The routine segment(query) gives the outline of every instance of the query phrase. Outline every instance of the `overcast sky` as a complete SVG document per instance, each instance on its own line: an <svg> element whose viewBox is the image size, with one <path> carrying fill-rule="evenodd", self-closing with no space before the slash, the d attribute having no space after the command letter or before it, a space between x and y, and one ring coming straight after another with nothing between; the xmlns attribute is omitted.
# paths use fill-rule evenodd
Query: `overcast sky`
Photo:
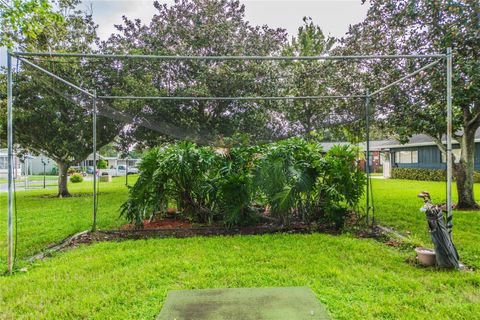
<svg viewBox="0 0 480 320"><path fill-rule="evenodd" d="M326 33L338 37L343 35L347 30L349 25L362 21L365 16L367 8L360 0L278 0L240 0L245 6L247 20L256 25L266 24L272 27L281 27L287 29L290 35L295 35L304 15L312 17L315 23L319 24ZM152 0L95 0L83 2L86 9L91 4L93 8L94 19L99 25L99 37L105 38L115 31L114 24L121 23L121 18L123 14L131 18L140 18L144 23L148 23L155 12ZM161 1L171 5L173 0Z"/></svg>
<svg viewBox="0 0 480 320"><path fill-rule="evenodd" d="M286 28L290 36L296 34L298 28L302 23L302 17L307 16L312 17L313 21L321 27L325 33L339 38L348 30L348 26L362 21L366 15L367 5L361 5L361 0L240 0L245 5L246 19L254 25L261 25L266 24L272 27ZM94 19L99 26L98 33L101 39L106 39L115 30L114 25L122 22L121 18L123 14L132 19L140 18L144 23L148 23L156 10L153 6L153 0L89 0L83 2L82 7L86 9L91 5L93 9ZM4 65L6 51L2 48L0 64ZM173 0L161 1L172 5Z"/></svg>

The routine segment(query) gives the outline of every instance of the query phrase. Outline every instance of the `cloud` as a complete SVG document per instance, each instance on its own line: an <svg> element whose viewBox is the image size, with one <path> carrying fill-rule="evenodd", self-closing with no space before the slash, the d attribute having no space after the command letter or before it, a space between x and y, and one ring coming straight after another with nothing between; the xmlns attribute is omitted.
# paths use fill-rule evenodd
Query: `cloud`
<svg viewBox="0 0 480 320"><path fill-rule="evenodd" d="M320 25L325 33L337 37L343 36L348 29L348 25L360 22L365 18L368 6L362 5L360 0L337 0L333 1L327 0L240 0L245 6L246 19L254 25L267 25L286 29L291 36L296 34L304 16L310 16L316 24ZM131 19L139 18L144 24L148 24L156 11L151 0L88 0L81 3L80 8L88 11L92 9L95 22L99 25L98 34L101 39L106 40L112 33L116 33L115 24L122 24L122 16L124 15ZM5 58L6 52L5 48L0 48L0 66L5 65ZM161 3L174 4L173 0L161 1Z"/></svg>
<svg viewBox="0 0 480 320"><path fill-rule="evenodd" d="M360 22L364 19L368 7L361 4L360 0L340 0L333 1L309 0L240 0L245 6L246 19L255 25L268 25L272 27L280 27L286 29L290 35L296 34L304 16L311 16L313 21L321 26L325 33L338 37L343 36L348 29L348 25ZM101 39L106 39L112 33L116 32L114 25L123 23L121 18L124 14L131 19L139 18L144 23L148 24L156 10L153 6L153 1L136 0L138 1L124 0L117 1L109 0L90 0L83 3L85 9L92 5L94 19L99 25L98 33ZM172 0L159 2L170 5L175 2Z"/></svg>

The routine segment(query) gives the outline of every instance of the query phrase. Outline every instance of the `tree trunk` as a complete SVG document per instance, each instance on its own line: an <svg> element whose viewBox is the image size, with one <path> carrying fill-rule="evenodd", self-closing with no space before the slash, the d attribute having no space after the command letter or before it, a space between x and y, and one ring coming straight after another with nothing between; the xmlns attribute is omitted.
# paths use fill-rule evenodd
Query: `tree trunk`
<svg viewBox="0 0 480 320"><path fill-rule="evenodd" d="M467 129L464 132L461 143L461 155L459 163L454 164L454 171L457 187L458 199L457 208L462 209L480 209L480 206L475 202L474 191L474 166L475 144L475 130Z"/></svg>
<svg viewBox="0 0 480 320"><path fill-rule="evenodd" d="M67 181L68 183L68 171L69 165L66 163L64 163L57 161L57 165L59 169L58 188L58 197L62 198L63 197L70 197L71 195L68 190Z"/></svg>

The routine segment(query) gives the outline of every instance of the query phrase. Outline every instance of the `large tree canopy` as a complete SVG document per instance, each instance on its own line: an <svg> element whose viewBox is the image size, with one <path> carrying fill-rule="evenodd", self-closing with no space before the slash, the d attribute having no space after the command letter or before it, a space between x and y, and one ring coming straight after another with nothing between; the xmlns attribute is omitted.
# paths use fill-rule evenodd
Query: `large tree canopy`
<svg viewBox="0 0 480 320"><path fill-rule="evenodd" d="M328 84L328 74L324 65L331 63L326 61L310 61L306 63L303 61L294 61L283 64L288 82L287 94L294 96L323 95L330 94L327 88ZM314 24L310 18L304 18L304 24L298 29L298 33L285 48L283 54L289 56L314 56L327 55L330 51L335 43L335 38L324 35L320 27ZM290 121L299 125L301 134L307 136L311 135L315 129L325 125L330 112L326 100L295 100L292 104L286 107L286 112Z"/></svg>
<svg viewBox="0 0 480 320"><path fill-rule="evenodd" d="M59 196L70 196L67 186L67 171L69 167L82 161L92 152L92 100L45 74L23 63L14 76L14 143L18 145L24 150L44 154L56 161L59 168ZM96 28L91 15L76 9L79 1L63 0L58 2L57 13L62 15L64 23L40 30L34 38L25 38L18 46L31 51L53 51L88 52L92 50L92 45L97 41ZM101 76L97 62L85 62L79 63L61 59L37 58L33 62L74 83L86 88L92 88ZM99 117L97 127L97 143L99 148L111 142L121 129L121 124L108 118ZM7 103L3 95L3 106ZM98 107L104 107L105 102Z"/></svg>
<svg viewBox="0 0 480 320"><path fill-rule="evenodd" d="M63 22L63 16L53 10L51 2L47 0L0 0L0 28L2 31L0 34L0 47L4 46L10 49L15 47L29 39L34 40L46 30L51 28Z"/></svg>
<svg viewBox="0 0 480 320"><path fill-rule="evenodd" d="M342 41L342 53L347 54L421 54L446 53L448 47L453 47L454 65L453 83L454 125L455 136L461 147L461 155L459 161L454 166L459 196L458 206L462 208L477 207L473 193L474 149L474 135L480 124L480 3L476 0L465 0L461 1L443 0L434 1L426 0L369 0L371 6L364 22L351 27L346 37ZM385 92L374 100L376 116L380 116L384 126L404 140L416 133L425 133L434 138L442 152L446 152L440 138L446 133L446 90L445 63L441 62L431 69ZM358 80L358 73L367 74L372 81L365 80L366 85L372 90L398 79L404 75L432 61L430 60L407 60L401 61L383 60L381 61L368 61L357 64L355 76Z"/></svg>
<svg viewBox="0 0 480 320"><path fill-rule="evenodd" d="M138 20L132 21L125 18L123 25L116 26L121 34L114 35L101 46L104 52L114 52L171 55L269 55L279 53L286 40L285 30L251 26L245 19L244 7L237 1L190 0L192 1L176 1L174 5L168 6L155 2L156 13L149 25L144 25ZM112 83L104 87L111 93L121 89L136 95L179 96L243 96L274 95L278 87L278 63L263 61L137 61L111 61L111 66L114 71ZM158 137L187 138L202 143L216 143L223 137L230 137L241 132L250 132L252 136L263 137L273 134L281 134L281 120L275 119L267 109L278 104L261 101L240 102L224 101L149 101L145 100L127 104L128 110L140 119L148 118L148 126L141 126L146 122L138 120L139 125L131 127L127 135L145 143L157 142ZM125 102L116 102L116 107L125 108ZM158 133L151 130L154 125L158 124Z"/></svg>

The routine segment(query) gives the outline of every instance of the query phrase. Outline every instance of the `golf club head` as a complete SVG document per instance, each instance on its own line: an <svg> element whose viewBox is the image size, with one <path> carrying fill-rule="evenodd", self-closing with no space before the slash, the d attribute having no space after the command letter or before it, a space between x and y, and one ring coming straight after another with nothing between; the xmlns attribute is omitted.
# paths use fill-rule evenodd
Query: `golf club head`
<svg viewBox="0 0 480 320"><path fill-rule="evenodd" d="M430 199L430 196L429 192L425 191L423 191L416 196L419 197L425 200L425 201Z"/></svg>

